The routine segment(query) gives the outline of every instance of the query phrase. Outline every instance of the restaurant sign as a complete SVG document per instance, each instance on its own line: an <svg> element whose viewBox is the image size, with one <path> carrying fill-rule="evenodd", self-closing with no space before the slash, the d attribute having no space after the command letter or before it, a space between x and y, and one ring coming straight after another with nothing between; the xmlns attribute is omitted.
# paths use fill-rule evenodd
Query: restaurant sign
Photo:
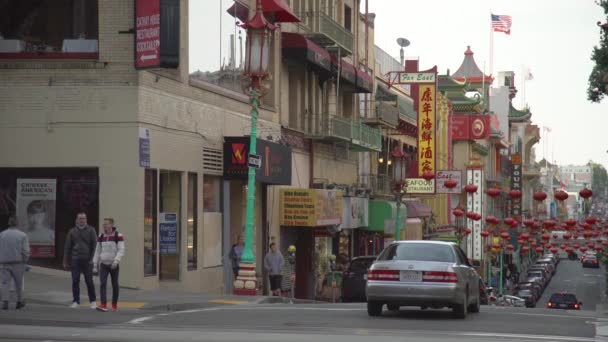
<svg viewBox="0 0 608 342"><path fill-rule="evenodd" d="M256 180L262 183L280 185L291 185L291 180L292 166L291 161L292 157L290 148L282 145L264 140L258 139L255 156L258 157L259 167L256 171ZM250 137L226 137L224 144L224 178L229 180L234 179L247 179L249 168L248 163L250 155L249 152Z"/></svg>
<svg viewBox="0 0 608 342"><path fill-rule="evenodd" d="M309 189L302 189L286 188L280 190L279 223L283 226L300 226L304 227L335 226L340 225L342 220L342 212L343 198L341 190Z"/></svg>
<svg viewBox="0 0 608 342"><path fill-rule="evenodd" d="M399 74L399 83L408 83L410 84L415 83L430 83L434 84L436 81L436 72L419 72L409 73L403 72Z"/></svg>
<svg viewBox="0 0 608 342"><path fill-rule="evenodd" d="M407 190L407 194L433 194L435 191L435 180L433 179L429 181L425 179L421 178L406 178Z"/></svg>

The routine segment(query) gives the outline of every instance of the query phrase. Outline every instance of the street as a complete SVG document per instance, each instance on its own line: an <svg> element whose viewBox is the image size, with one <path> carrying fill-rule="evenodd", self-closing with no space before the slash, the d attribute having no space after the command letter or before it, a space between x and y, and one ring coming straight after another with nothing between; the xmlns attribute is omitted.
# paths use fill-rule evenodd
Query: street
<svg viewBox="0 0 608 342"><path fill-rule="evenodd" d="M31 304L22 311L0 311L0 341L250 341L397 341L532 341L539 340L562 341L596 341L596 325L608 324L608 320L595 312L595 305L604 296L601 292L605 287L602 269L582 269L579 262L563 260L538 307L533 309L483 306L480 314L471 314L464 320L454 319L448 310L420 310L416 308L403 308L397 313L384 312L381 318L368 317L364 303L344 304L265 304L219 305L196 308L180 311L125 309L115 313L100 313L84 308L73 310L64 306ZM582 311L549 310L543 306L551 292L561 290L574 291L584 304Z"/></svg>

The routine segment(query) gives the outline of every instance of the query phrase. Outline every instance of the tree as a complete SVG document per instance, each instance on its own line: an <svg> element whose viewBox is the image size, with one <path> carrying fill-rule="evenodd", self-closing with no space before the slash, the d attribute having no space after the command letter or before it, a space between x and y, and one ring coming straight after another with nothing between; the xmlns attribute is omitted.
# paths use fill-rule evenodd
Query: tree
<svg viewBox="0 0 608 342"><path fill-rule="evenodd" d="M594 197L603 198L605 197L607 186L608 188L608 174L606 170L603 165L590 161L589 165L592 169L592 179L591 190L593 191Z"/></svg>
<svg viewBox="0 0 608 342"><path fill-rule="evenodd" d="M592 102L600 102L604 97L608 96L608 0L597 0L596 3L603 8L607 18L606 23L597 22L597 23L601 30L599 46L595 46L592 53L591 58L596 64L593 68L589 77L589 85L587 90L588 100Z"/></svg>

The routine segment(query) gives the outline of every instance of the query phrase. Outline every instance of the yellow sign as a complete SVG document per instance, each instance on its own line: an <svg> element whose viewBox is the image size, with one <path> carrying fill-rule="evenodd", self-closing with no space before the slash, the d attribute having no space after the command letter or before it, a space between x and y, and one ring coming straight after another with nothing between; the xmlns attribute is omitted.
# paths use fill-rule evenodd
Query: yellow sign
<svg viewBox="0 0 608 342"><path fill-rule="evenodd" d="M340 225L342 216L342 192L338 190L310 189L280 189L280 225L287 226L301 226L308 227Z"/></svg>
<svg viewBox="0 0 608 342"><path fill-rule="evenodd" d="M418 94L418 150L419 154L418 159L419 176L428 171L434 173L436 172L435 167L436 113L436 88L435 84L428 85L420 84Z"/></svg>

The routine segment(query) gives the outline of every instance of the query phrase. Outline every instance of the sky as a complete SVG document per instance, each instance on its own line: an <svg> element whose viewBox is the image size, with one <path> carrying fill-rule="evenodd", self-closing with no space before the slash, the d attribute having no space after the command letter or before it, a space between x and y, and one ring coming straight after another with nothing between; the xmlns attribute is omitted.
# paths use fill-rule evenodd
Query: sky
<svg viewBox="0 0 608 342"><path fill-rule="evenodd" d="M543 158L543 150L547 150L546 157L562 165L571 164L584 164L591 160L608 167L608 99L597 105L586 100L587 80L594 63L590 59L592 48L599 43L600 31L595 22L607 20L601 8L592 0L434 0L415 1L395 0L369 0L369 12L376 13L375 28L375 43L393 56L399 56L399 47L395 40L400 37L407 38L412 44L405 49L405 57L419 57L421 71L437 65L441 74L445 74L448 68L453 74L462 62L466 48L470 45L480 69L486 65L486 73L490 74L490 13L511 16L513 21L511 35L494 32L494 76L500 71L514 71L516 75L516 86L519 92L513 101L516 108L523 108L523 93L522 67L529 67L534 78L525 84L525 101L533 112L532 123L541 127L549 127L552 132L543 134L541 140L536 146L537 161ZM361 0L363 13L366 0Z"/></svg>

